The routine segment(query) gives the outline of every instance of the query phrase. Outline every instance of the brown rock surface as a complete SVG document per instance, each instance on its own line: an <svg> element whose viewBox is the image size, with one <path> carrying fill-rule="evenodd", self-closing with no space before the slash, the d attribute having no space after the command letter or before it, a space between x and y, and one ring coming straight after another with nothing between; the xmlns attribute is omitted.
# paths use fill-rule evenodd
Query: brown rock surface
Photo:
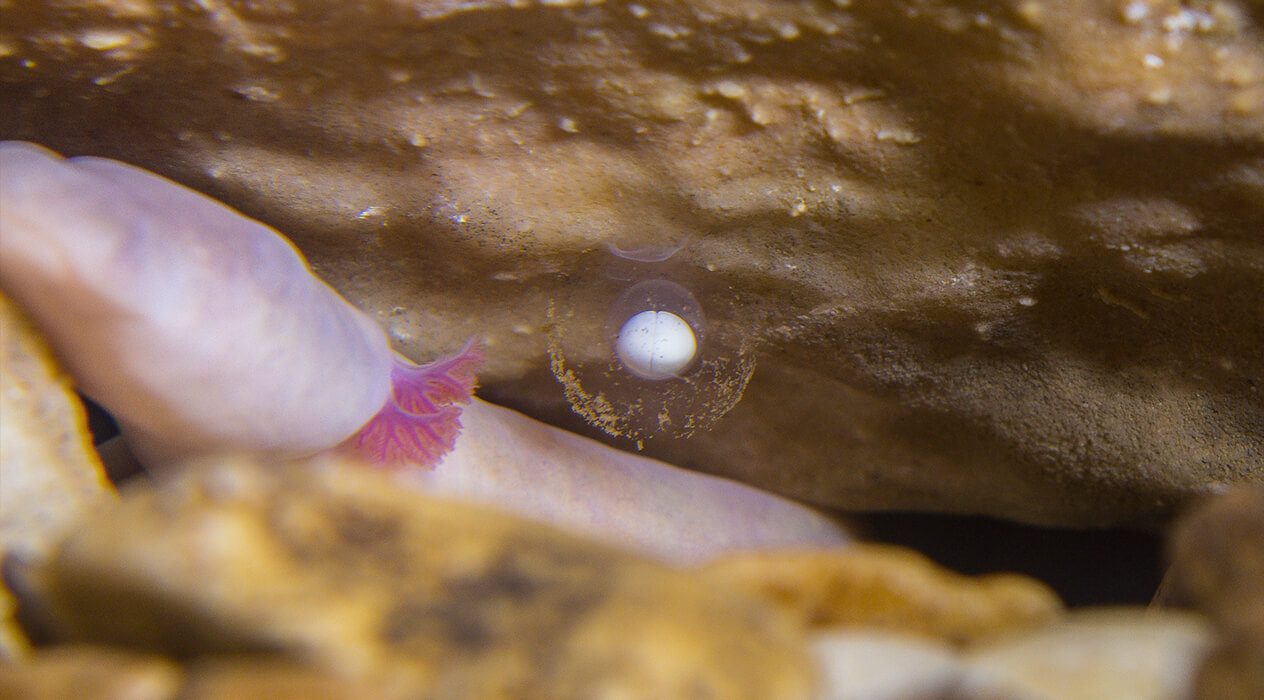
<svg viewBox="0 0 1264 700"><path fill-rule="evenodd" d="M887 546L857 544L845 549L738 554L722 558L703 570L722 584L760 597L798 617L805 625L819 632L852 627L871 628L930 637L956 644L976 644L1027 627L1043 626L1061 616L1062 606L1056 595L1037 580L1011 574L970 578L944 569L911 550Z"/></svg>
<svg viewBox="0 0 1264 700"><path fill-rule="evenodd" d="M1201 700L1243 700L1264 697L1264 486L1241 486L1206 502L1183 517L1174 530L1170 545L1172 561L1171 584L1177 598L1191 602L1215 621L1220 638L1200 673L1197 697Z"/></svg>
<svg viewBox="0 0 1264 700"><path fill-rule="evenodd" d="M11 555L27 557L41 557L75 520L112 492L88 434L83 408L41 337L8 298L0 294L0 560ZM24 635L10 622L11 602L6 587L0 583L0 660L21 655L25 647Z"/></svg>
<svg viewBox="0 0 1264 700"><path fill-rule="evenodd" d="M188 468L156 487L138 483L117 505L78 527L46 568L27 574L31 603L56 638L110 643L183 656L268 652L350 679L369 679L433 698L536 697L660 697L804 698L811 689L812 677L801 628L768 606L634 555L491 510L422 496L367 468L333 460L300 465L259 465L245 459Z"/></svg>
<svg viewBox="0 0 1264 700"><path fill-rule="evenodd" d="M389 326L403 349L429 358L477 333L489 341L484 395L557 422L577 425L545 357L551 341L567 368L607 362L599 331L627 276L667 277L692 291L707 314L709 348L752 348L758 363L741 403L712 429L687 440L650 440L650 454L832 506L982 512L1041 523L1092 524L1151 521L1215 484L1259 478L1264 451L1264 303L1264 15L1257 4L1224 0L1180 4L1166 0L972 3L725 0L613 2L403 0L179 3L146 0L64 0L0 5L0 137L33 140L68 154L104 155L142 165L226 200L294 237L322 276ZM667 262L628 272L606 248L683 247ZM738 377L690 385L704 414L722 411L707 393L741 390ZM626 411L618 405L594 411L598 420Z"/></svg>

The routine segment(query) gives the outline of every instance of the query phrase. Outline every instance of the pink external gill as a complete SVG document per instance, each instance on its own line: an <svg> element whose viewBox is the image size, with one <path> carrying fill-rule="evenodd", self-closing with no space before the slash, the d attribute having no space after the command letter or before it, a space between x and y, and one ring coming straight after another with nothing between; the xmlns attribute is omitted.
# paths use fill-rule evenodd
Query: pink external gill
<svg viewBox="0 0 1264 700"><path fill-rule="evenodd" d="M423 365L416 365L397 355L391 374L392 393L385 406L346 443L356 452L376 464L391 467L414 466L432 470L444 455L452 449L461 429L459 404L469 403L475 386L475 371L483 361L483 345L471 338L457 354Z"/></svg>

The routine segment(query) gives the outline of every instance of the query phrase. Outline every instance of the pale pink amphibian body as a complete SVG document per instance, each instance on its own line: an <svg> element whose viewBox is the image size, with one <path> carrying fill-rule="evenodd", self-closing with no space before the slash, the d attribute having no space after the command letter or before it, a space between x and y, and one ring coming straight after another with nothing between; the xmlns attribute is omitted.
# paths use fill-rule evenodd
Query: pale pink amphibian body
<svg viewBox="0 0 1264 700"><path fill-rule="evenodd" d="M469 400L480 349L470 343L454 358L421 368L394 354L381 327L313 275L294 246L275 231L189 189L135 167L100 158L65 158L31 143L0 143L0 287L31 314L82 391L111 410L140 461L151 466L206 452L244 449L292 456L313 453L345 442L379 461L433 466L452 446L459 431L459 403Z"/></svg>
<svg viewBox="0 0 1264 700"><path fill-rule="evenodd" d="M0 143L0 287L30 313L82 390L112 411L142 462L151 467L202 453L244 450L296 455L332 448L355 450L381 464L424 466L396 470L401 483L439 494L480 501L681 562L693 562L723 551L741 548L838 544L848 537L833 521L805 507L745 485L680 469L602 445L470 397L482 349L472 342L450 358L419 367L393 354L380 327L313 276L296 249L276 232L186 188L136 168L96 157L64 159L45 149L25 143Z"/></svg>

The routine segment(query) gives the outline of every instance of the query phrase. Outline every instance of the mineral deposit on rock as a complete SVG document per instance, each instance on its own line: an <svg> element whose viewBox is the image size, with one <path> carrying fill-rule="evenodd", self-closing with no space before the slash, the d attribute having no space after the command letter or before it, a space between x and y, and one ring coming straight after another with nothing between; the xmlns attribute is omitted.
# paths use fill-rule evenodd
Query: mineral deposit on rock
<svg viewBox="0 0 1264 700"><path fill-rule="evenodd" d="M931 0L885 2L408 0L170 3L153 0L66 0L0 4L0 138L33 140L67 154L105 155L141 165L219 197L291 235L329 282L388 325L401 349L428 358L476 333L489 342L484 396L558 423L581 427L545 357L551 330L598 338L611 303L634 280L663 277L690 290L706 313L710 337L754 344L757 363L741 401L706 433L646 443L651 454L834 507L953 510L1072 525L1154 522L1190 496L1228 482L1260 479L1264 453L1264 239L1264 10L1249 1L1027 0L970 4ZM599 341L565 348L565 364L605 362L610 348ZM672 251L673 257L632 265L610 251Z"/></svg>

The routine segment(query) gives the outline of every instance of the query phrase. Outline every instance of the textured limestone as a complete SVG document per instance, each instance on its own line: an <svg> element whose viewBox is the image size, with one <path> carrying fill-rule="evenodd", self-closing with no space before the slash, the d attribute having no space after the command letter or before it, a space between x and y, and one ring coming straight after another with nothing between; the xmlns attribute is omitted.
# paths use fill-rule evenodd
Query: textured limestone
<svg viewBox="0 0 1264 700"><path fill-rule="evenodd" d="M975 644L1025 628L1043 626L1060 617L1063 607L1055 594L1036 580L1011 574L969 578L941 568L911 550L896 547L858 544L846 549L738 554L719 559L704 570L722 584L764 599L800 619L807 626L820 632L846 628L871 628L932 638L955 644Z"/></svg>
<svg viewBox="0 0 1264 700"><path fill-rule="evenodd" d="M151 0L66 0L0 4L0 136L131 161L221 198L293 236L322 275L389 326L402 349L431 358L476 333L488 339L490 362L480 378L486 395L560 424L578 425L550 371L546 348L556 344L568 367L604 362L609 349L597 341L610 304L631 277L666 277L691 290L707 313L711 348L752 346L757 365L740 403L708 432L646 445L653 454L832 506L983 512L1042 523L1097 524L1152 521L1215 484L1259 478L1264 451L1264 303L1264 12L1248 1L1023 0L973 5L925 0L872 3L727 0L604 2L406 0L168 3ZM683 248L672 259L629 272L606 248ZM724 388L714 380L695 387L702 400Z"/></svg>
<svg viewBox="0 0 1264 700"><path fill-rule="evenodd" d="M29 605L55 639L109 643L185 657L265 652L348 679L383 683L429 698L551 697L807 698L814 682L800 625L769 606L635 555L480 507L422 496L361 465L329 460L299 465L265 465L240 459L192 466L156 487L138 483L118 504L78 526L46 567L25 574Z"/></svg>
<svg viewBox="0 0 1264 700"><path fill-rule="evenodd" d="M1171 537L1171 585L1177 598L1193 603L1215 622L1219 636L1218 642L1200 671L1197 697L1201 700L1245 700L1264 696L1264 486L1241 486L1202 504L1181 519Z"/></svg>
<svg viewBox="0 0 1264 700"><path fill-rule="evenodd" d="M83 409L42 338L10 300L0 294L0 559L10 556L43 557L67 528L98 502L113 494L89 437ZM0 659L18 657L25 649L24 636L10 620L12 604L6 587L0 583Z"/></svg>

